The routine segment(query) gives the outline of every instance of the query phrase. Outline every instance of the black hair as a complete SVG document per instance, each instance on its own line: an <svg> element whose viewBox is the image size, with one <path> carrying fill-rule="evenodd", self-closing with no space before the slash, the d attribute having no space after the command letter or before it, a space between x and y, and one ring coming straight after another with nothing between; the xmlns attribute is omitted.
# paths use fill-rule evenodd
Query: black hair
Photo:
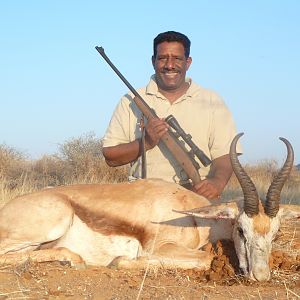
<svg viewBox="0 0 300 300"><path fill-rule="evenodd" d="M155 58L157 54L157 45L163 42L177 42L181 43L184 47L185 55L186 58L188 58L190 54L190 49L191 43L188 37L185 35L181 33L174 31L169 31L158 34L156 37L155 37L153 45L153 54Z"/></svg>

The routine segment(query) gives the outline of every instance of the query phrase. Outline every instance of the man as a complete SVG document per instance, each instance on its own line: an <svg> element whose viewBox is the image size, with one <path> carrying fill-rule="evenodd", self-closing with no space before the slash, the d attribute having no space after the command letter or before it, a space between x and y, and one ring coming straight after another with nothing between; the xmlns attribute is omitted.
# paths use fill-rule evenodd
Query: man
<svg viewBox="0 0 300 300"><path fill-rule="evenodd" d="M170 115L174 116L186 133L191 134L194 142L213 162L209 167L200 167L200 175L203 180L192 188L197 193L209 199L214 199L219 197L232 174L232 169L228 153L231 142L236 133L234 123L231 115L221 98L215 93L199 86L185 75L192 62L190 55L190 40L184 35L178 32L169 31L159 34L154 40L154 53L152 57L152 62L155 72L147 86L137 91L159 117L151 119L145 122L145 148L147 152L147 177L152 178L161 178L168 181L175 182L184 186L189 184L189 179L180 165L173 157L162 143L160 143L160 138L165 134L169 127L164 118ZM141 126L142 114L134 103L132 94L124 95L115 110L103 140L103 154L109 166L118 166L131 163L130 176L134 178L139 178L141 173L141 161L140 157L142 152L141 133Z"/></svg>

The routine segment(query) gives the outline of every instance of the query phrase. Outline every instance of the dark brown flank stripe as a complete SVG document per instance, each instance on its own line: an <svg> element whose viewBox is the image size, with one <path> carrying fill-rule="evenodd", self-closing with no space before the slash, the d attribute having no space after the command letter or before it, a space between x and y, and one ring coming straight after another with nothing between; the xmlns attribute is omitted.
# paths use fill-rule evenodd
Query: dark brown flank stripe
<svg viewBox="0 0 300 300"><path fill-rule="evenodd" d="M114 235L127 236L136 238L141 244L143 246L147 239L148 234L142 226L134 225L134 226L127 221L111 216L107 214L98 212L96 213L83 206L82 206L77 203L70 201L71 204L74 210L76 215L90 228L94 231L96 231L102 234L107 236Z"/></svg>

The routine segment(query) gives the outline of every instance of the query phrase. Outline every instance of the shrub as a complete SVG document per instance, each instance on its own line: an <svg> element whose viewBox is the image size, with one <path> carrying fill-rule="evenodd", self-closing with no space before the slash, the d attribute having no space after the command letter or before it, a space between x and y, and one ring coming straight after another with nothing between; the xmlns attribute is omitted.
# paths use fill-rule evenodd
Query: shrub
<svg viewBox="0 0 300 300"><path fill-rule="evenodd" d="M6 179L6 184L13 188L24 175L24 174L28 168L29 163L26 159L26 155L14 148L8 146L3 143L0 147L0 176L1 180Z"/></svg>
<svg viewBox="0 0 300 300"><path fill-rule="evenodd" d="M6 145L0 145L0 191L2 200L10 199L16 195L34 191L43 187L81 183L100 183L119 182L126 181L128 176L128 167L126 166L115 168L108 167L104 160L102 152L102 141L93 134L89 133L77 138L73 138L59 145L58 152L52 155L45 155L39 159L35 160L28 160L26 155L15 149ZM245 165L244 168L253 181L261 198L264 199L268 188L273 178L280 167L275 160L266 160L254 165ZM300 171L295 167L285 185L282 192L282 203L299 203L300 195ZM242 192L238 182L234 175L233 175L226 188L223 195L224 200L230 200L238 196L242 196Z"/></svg>
<svg viewBox="0 0 300 300"><path fill-rule="evenodd" d="M63 168L63 174L66 183L80 182L84 183L93 182L117 182L126 180L127 176L127 167L115 168L109 168L106 164L102 152L102 140L95 137L95 134L89 133L77 138L72 138L59 146L59 152L57 156L61 161Z"/></svg>

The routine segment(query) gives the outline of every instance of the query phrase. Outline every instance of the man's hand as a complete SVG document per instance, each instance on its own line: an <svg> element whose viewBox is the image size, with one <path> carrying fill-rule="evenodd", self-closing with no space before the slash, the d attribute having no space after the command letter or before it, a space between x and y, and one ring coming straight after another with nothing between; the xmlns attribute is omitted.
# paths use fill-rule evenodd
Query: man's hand
<svg viewBox="0 0 300 300"><path fill-rule="evenodd" d="M214 179L210 178L212 179L206 179L201 181L201 182L194 186L192 190L196 193L205 197L210 200L213 199L219 199L223 189L218 186Z"/></svg>
<svg viewBox="0 0 300 300"><path fill-rule="evenodd" d="M126 164L135 160L140 156L141 146L141 139L137 139L131 142L109 147L103 147L102 151L106 161L108 165L114 167ZM158 143L161 137L167 132L169 126L163 119L155 118L149 118L146 126L145 127L146 131L145 138L145 145L147 150L154 148Z"/></svg>
<svg viewBox="0 0 300 300"><path fill-rule="evenodd" d="M146 151L153 148L158 144L160 139L168 130L169 126L164 120L165 119L153 118L149 118L149 119L145 127L146 131L145 138Z"/></svg>
<svg viewBox="0 0 300 300"><path fill-rule="evenodd" d="M208 199L219 199L221 195L233 172L230 160L229 155L224 155L213 160L208 178L195 185L193 188L193 191L200 195L204 196Z"/></svg>

